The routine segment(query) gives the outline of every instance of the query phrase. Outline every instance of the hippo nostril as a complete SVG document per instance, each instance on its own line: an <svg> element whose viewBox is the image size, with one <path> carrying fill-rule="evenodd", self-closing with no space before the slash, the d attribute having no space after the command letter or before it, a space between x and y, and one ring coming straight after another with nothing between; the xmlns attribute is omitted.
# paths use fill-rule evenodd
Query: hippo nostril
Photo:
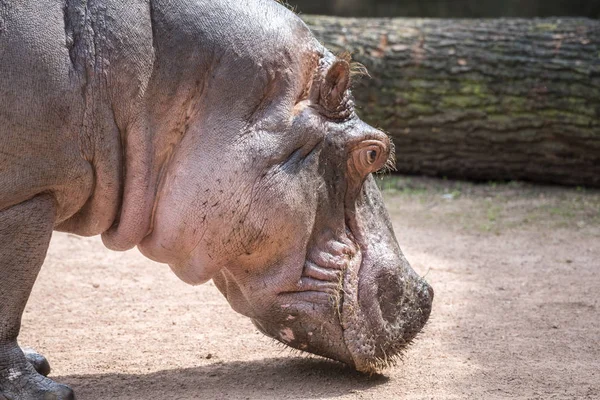
<svg viewBox="0 0 600 400"><path fill-rule="evenodd" d="M380 277L380 281L377 290L377 294L379 305L383 318L390 323L394 323L399 315L399 309L402 302L402 298L404 293L403 288L403 284L396 276L384 275Z"/></svg>

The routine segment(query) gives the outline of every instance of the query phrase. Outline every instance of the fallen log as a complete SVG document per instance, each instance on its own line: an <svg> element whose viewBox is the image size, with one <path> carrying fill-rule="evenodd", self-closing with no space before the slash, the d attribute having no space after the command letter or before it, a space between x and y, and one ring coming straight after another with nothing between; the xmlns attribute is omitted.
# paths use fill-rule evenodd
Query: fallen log
<svg viewBox="0 0 600 400"><path fill-rule="evenodd" d="M396 143L397 167L399 172L481 180L524 180L600 187L600 21L578 18L457 20L425 19L359 19L302 15L320 41L335 52L350 51L354 59L367 67L372 78L359 81L355 86L354 93L363 118L388 132Z"/></svg>

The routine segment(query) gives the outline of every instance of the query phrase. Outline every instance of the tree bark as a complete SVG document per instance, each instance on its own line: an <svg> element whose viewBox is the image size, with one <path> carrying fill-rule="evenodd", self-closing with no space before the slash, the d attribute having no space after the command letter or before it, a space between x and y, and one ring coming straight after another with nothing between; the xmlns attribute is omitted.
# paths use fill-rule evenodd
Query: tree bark
<svg viewBox="0 0 600 400"><path fill-rule="evenodd" d="M319 39L334 52L351 51L354 59L367 67L372 78L359 80L353 87L359 114L370 123L388 132L396 143L397 167L399 172L482 180L524 180L600 187L600 21L585 19L511 19L467 20L401 19L363 19L309 16L305 14L304 19Z"/></svg>

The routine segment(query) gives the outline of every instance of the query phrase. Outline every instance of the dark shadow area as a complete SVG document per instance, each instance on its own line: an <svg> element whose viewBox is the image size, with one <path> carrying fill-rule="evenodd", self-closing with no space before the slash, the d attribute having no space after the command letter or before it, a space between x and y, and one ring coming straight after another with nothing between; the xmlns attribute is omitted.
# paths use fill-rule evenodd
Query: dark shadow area
<svg viewBox="0 0 600 400"><path fill-rule="evenodd" d="M51 376L56 381L70 385L74 389L78 399L248 399L315 399L341 396L358 390L363 391L387 382L388 378L380 374L368 375L359 373L339 363L321 359L291 357L293 358L271 358L262 360L224 363L220 362L194 368L167 370L146 374L124 374L114 373L87 375Z"/></svg>
<svg viewBox="0 0 600 400"><path fill-rule="evenodd" d="M318 14L357 17L418 17L441 18L485 18L518 17L526 18L537 17L572 16L595 18L600 18L600 3L596 0L575 0L571 1L557 0L513 0L497 1L489 0L485 1L477 0L365 0L287 0L288 3L298 11L305 14Z"/></svg>

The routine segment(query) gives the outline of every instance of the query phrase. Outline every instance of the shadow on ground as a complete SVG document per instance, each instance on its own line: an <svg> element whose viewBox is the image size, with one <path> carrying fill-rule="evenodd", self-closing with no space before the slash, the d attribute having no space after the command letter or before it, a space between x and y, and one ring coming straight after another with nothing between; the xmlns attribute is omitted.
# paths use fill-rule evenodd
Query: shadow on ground
<svg viewBox="0 0 600 400"><path fill-rule="evenodd" d="M194 368L167 370L146 374L125 374L113 373L89 375L54 376L53 379L71 386L75 391L78 399L137 399L141 393L147 393L151 390L155 399L275 399L298 398L308 399L341 396L375 387L388 381L387 377L377 374L371 376L359 373L338 363L325 360L301 358L272 358L261 360L223 363L219 362Z"/></svg>

